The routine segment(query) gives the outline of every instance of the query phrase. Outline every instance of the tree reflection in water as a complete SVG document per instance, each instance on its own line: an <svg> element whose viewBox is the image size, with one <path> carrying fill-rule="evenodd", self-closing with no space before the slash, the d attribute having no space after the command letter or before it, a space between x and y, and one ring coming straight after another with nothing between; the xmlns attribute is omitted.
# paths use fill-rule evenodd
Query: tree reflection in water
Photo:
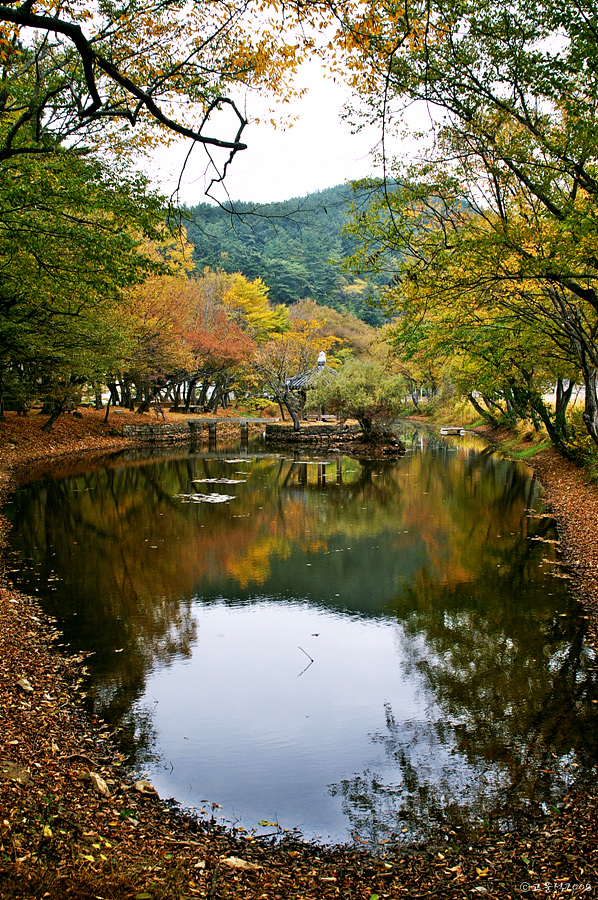
<svg viewBox="0 0 598 900"><path fill-rule="evenodd" d="M339 616L395 623L402 679L419 684L427 698L428 716L416 721L378 697L386 729L372 734L372 747L382 749L384 760L322 788L341 800L353 832L376 839L388 830L413 832L469 817L497 818L522 799L551 803L569 777L568 762L587 772L596 758L595 677L583 641L584 623L563 579L554 578L559 553L553 520L542 516L539 489L527 470L460 441L431 445L415 433L406 436L411 451L398 462L265 454L254 448L244 457L179 449L152 459L122 456L93 471L49 473L15 493L9 511L20 587L38 594L75 646L92 651L90 696L95 712L118 728L139 769L161 750L147 680L162 669L191 663L198 644L198 610L213 604L279 603L297 600ZM233 501L217 504L183 503L178 495L198 492L198 488L235 495Z"/></svg>
<svg viewBox="0 0 598 900"><path fill-rule="evenodd" d="M385 704L386 731L371 735L372 742L383 747L387 765L378 771L367 770L330 787L332 795L341 797L354 835L376 842L394 835L422 836L437 828L456 829L467 821L488 821L508 830L516 818L555 803L579 776L593 772L598 754L598 729L592 701L597 696L596 671L584 648L585 621L572 609L566 618L560 614L544 622L542 628L530 630L523 641L509 635L512 618L506 609L502 629L490 628L476 611L449 611L450 604L436 596L434 605L444 613L436 618L414 617L401 632L407 677L417 670L429 695L430 718L426 721L397 720L390 705Z"/></svg>

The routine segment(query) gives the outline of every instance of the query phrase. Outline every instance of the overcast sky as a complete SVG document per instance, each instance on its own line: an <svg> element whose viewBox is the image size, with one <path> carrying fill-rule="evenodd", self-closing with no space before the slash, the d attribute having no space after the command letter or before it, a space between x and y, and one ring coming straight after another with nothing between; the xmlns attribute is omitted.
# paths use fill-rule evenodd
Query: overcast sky
<svg viewBox="0 0 598 900"><path fill-rule="evenodd" d="M292 127L275 129L267 122L247 125L243 137L249 148L236 155L226 180L226 186L231 199L264 203L304 196L309 193L372 174L374 167L369 153L381 138L373 127L352 135L350 125L340 118L347 93L346 89L326 78L318 63L304 65L302 83L311 84L308 95L292 104L292 114L299 118ZM179 201L190 206L206 200L205 191L210 179L206 174L206 158L201 147L195 147L181 185ZM175 189L185 155L190 145L186 141L175 147L160 151L151 173L163 191L169 194ZM247 117L251 119L267 113L268 101L249 94L247 101ZM214 136L234 135L235 127L223 120L213 127ZM225 201L226 195L219 190L218 198Z"/></svg>

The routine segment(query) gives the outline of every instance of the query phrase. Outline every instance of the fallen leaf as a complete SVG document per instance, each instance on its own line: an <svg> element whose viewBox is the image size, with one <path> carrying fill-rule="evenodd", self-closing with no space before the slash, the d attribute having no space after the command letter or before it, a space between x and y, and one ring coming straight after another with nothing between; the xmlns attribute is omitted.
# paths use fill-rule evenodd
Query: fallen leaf
<svg viewBox="0 0 598 900"><path fill-rule="evenodd" d="M151 783L146 780L142 779L134 783L134 787L139 793L146 794L156 794L157 792Z"/></svg>
<svg viewBox="0 0 598 900"><path fill-rule="evenodd" d="M103 796L108 797L110 796L110 790L106 782L101 775L93 772L89 772L89 777L92 783L94 790Z"/></svg>
<svg viewBox="0 0 598 900"><path fill-rule="evenodd" d="M232 868L248 870L259 870L263 867L234 856L230 856L222 860L222 863Z"/></svg>

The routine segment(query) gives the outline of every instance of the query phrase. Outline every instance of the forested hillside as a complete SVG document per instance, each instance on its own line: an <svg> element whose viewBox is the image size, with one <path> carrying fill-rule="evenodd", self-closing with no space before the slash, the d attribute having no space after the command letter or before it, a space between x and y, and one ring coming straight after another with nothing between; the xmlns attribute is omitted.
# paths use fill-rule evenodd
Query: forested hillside
<svg viewBox="0 0 598 900"><path fill-rule="evenodd" d="M381 281L379 277L362 280L342 271L341 262L355 251L356 239L342 233L353 207L359 208L369 198L369 191L354 192L350 185L341 185L304 197L270 204L234 203L229 210L204 203L187 210L190 220L186 224L187 234L195 249L195 261L200 272L205 266L230 273L240 272L250 279L261 277L269 289L271 302L292 304L304 298L341 310L348 310L372 325L383 324L380 311L368 304L368 299L375 297Z"/></svg>

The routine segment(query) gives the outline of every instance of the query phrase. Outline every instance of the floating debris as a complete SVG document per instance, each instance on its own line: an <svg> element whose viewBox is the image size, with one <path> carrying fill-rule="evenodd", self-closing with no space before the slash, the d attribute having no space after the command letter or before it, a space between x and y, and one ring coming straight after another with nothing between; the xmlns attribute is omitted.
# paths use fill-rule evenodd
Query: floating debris
<svg viewBox="0 0 598 900"><path fill-rule="evenodd" d="M232 495L213 493L192 493L186 494L182 493L180 494L176 494L175 497L182 500L182 502L199 503L203 502L208 503L221 503L229 501L236 498Z"/></svg>
<svg viewBox="0 0 598 900"><path fill-rule="evenodd" d="M217 478L204 478L202 479L192 479L193 483L200 484L204 483L211 484L223 484L230 485L242 483L246 483L246 479L239 479Z"/></svg>

